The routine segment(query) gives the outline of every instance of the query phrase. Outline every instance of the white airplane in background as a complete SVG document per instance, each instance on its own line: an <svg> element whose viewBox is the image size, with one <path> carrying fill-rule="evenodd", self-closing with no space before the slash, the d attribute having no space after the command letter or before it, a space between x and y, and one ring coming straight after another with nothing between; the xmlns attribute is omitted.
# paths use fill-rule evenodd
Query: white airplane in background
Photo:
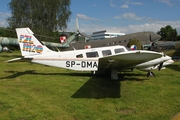
<svg viewBox="0 0 180 120"><path fill-rule="evenodd" d="M164 66L172 64L173 62L170 57L158 52L148 51L143 50L129 51L123 46L115 46L103 47L87 49L59 52L53 51L49 49L40 42L42 41L38 41L33 34L35 34L28 28L17 28L16 30L19 43L22 56L24 57L20 58L16 58L11 60L6 61L10 62L18 60L28 60L31 62L45 65L80 71L93 71L93 73L99 72L110 71L111 73L111 79L115 79L114 80L118 79L118 71L124 71L138 69L143 70L148 72L147 76L154 76L154 74L150 71L152 70L164 68Z"/></svg>

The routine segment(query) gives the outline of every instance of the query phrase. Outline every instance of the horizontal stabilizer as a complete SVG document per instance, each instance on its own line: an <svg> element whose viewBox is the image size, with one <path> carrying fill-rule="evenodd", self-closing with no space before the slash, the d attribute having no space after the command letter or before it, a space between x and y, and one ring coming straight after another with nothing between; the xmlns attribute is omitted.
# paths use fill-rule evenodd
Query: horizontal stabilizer
<svg viewBox="0 0 180 120"><path fill-rule="evenodd" d="M15 58L10 60L4 61L7 62L13 62L21 60L23 58Z"/></svg>
<svg viewBox="0 0 180 120"><path fill-rule="evenodd" d="M5 61L5 62L9 63L12 62L20 61L24 60L22 61L27 60L33 60L30 58L16 58L9 60Z"/></svg>

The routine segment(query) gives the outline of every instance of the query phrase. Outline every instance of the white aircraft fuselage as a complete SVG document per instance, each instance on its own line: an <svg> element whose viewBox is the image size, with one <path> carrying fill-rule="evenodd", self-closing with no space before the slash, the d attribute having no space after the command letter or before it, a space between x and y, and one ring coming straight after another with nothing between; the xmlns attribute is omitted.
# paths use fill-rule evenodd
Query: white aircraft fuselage
<svg viewBox="0 0 180 120"><path fill-rule="evenodd" d="M104 47L89 49L83 50L79 50L60 52L55 52L53 55L52 53L50 54L38 56L33 56L32 62L46 65L51 66L63 68L80 71L98 71L98 65L99 59L107 56L120 55L128 53L137 53L130 56L132 57L130 58L129 57L128 55L127 58L124 57L124 59L130 59L132 60L130 61L138 61L140 57L144 57L144 61L146 61L147 58L152 60L132 66L128 67L129 68L137 68L137 69L149 71L154 69L156 68L157 70L156 66L163 62L164 62L164 66L168 65L173 63L173 62L169 56L163 56L163 54L161 53L162 57L155 59L153 58L157 56L158 55L150 55L148 54L147 53L155 53L151 51L129 51L123 46L113 46L109 47ZM108 54L102 53L105 51L109 51L113 54L106 55ZM117 49L119 49L122 51L118 53L115 53L115 50L119 50ZM27 56L24 58L32 58L32 56ZM121 67L117 70L121 71ZM108 62L115 62L112 60ZM142 55L142 53L145 53L147 54ZM141 53L140 55L139 52L141 52ZM90 55L92 56L87 56Z"/></svg>

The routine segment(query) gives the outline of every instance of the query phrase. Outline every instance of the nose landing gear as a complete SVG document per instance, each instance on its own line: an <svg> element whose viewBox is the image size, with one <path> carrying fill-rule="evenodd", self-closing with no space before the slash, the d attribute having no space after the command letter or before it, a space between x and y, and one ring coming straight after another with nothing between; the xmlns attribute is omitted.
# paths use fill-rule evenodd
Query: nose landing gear
<svg viewBox="0 0 180 120"><path fill-rule="evenodd" d="M153 72L149 71L147 74L147 77L155 77L155 74Z"/></svg>

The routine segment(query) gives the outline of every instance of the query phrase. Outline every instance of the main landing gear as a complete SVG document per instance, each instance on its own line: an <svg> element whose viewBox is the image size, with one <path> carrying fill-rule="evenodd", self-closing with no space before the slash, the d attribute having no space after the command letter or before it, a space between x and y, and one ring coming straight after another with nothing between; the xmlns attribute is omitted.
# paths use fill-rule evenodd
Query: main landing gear
<svg viewBox="0 0 180 120"><path fill-rule="evenodd" d="M147 74L147 77L155 77L155 74L153 72L149 71Z"/></svg>

